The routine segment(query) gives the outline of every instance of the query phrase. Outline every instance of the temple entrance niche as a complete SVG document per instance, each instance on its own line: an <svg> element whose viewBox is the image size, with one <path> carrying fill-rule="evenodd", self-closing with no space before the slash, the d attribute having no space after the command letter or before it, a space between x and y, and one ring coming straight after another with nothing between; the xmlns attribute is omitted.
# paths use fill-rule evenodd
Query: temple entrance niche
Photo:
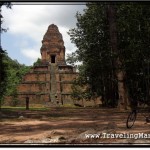
<svg viewBox="0 0 150 150"><path fill-rule="evenodd" d="M27 95L26 100L26 110L29 110L29 97Z"/></svg>
<svg viewBox="0 0 150 150"><path fill-rule="evenodd" d="M51 55L51 63L56 63L56 55Z"/></svg>

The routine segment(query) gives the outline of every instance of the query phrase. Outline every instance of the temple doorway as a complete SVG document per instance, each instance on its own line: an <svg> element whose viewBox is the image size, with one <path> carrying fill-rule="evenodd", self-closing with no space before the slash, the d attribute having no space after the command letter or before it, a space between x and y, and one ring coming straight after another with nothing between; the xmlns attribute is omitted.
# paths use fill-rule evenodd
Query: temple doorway
<svg viewBox="0 0 150 150"><path fill-rule="evenodd" d="M51 55L51 63L55 63L55 60L56 56L55 55Z"/></svg>

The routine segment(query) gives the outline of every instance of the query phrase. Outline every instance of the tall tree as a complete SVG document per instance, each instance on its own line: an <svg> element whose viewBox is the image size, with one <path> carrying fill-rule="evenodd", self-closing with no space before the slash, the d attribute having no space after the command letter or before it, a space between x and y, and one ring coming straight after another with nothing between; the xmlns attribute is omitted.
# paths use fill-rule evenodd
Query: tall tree
<svg viewBox="0 0 150 150"><path fill-rule="evenodd" d="M84 10L84 14L77 13L76 18L77 16L77 28L70 30L69 34L70 34L72 42L74 42L78 48L76 52L76 56L78 60L83 62L84 70L82 74L80 75L84 75L87 80L86 79L90 92L91 93L97 93L97 95L102 96L104 101L105 106L106 105L116 105L118 94L117 96L116 76L115 78L114 67L112 61L112 54L110 50L109 32L108 27L108 22L105 5L102 3L98 4L98 5L94 3L88 3L87 5L87 9Z"/></svg>
<svg viewBox="0 0 150 150"><path fill-rule="evenodd" d="M118 46L120 51L120 55L124 64L124 68L126 72L126 85L128 88L128 92L132 100L145 99L149 98L148 97L149 85L149 68L150 50L150 46L148 41L150 40L150 29L149 31L150 25L149 21L150 19L150 3L136 3L130 2L130 3L118 5L117 15L118 29L118 39L120 39L118 42Z"/></svg>
<svg viewBox="0 0 150 150"><path fill-rule="evenodd" d="M115 5L113 2L112 4L108 4L108 10L107 8L108 16L109 27L110 37L110 43L112 52L117 56L113 61L114 66L118 84L118 96L119 94L118 107L121 109L127 109L127 100L128 102L127 92L125 86L125 71L123 67L123 64L120 57L118 48L117 35L117 27L116 22L117 24L116 15Z"/></svg>
<svg viewBox="0 0 150 150"><path fill-rule="evenodd" d="M76 50L75 55L78 60L83 62L84 68L82 75L84 75L88 84L90 88L93 93L95 92L99 95L103 96L104 102L108 103L110 101L114 103L118 102L118 107L126 109L128 101L128 96L134 100L143 99L147 99L148 95L150 95L149 88L150 71L149 67L150 63L150 47L149 43L150 37L150 3L145 4L132 2L124 3L126 2L120 2L115 5L111 5L107 2L102 2L100 3L87 3L87 8L85 9L83 14L77 13L77 27L69 31L70 36L73 43L75 43L78 49Z"/></svg>
<svg viewBox="0 0 150 150"><path fill-rule="evenodd" d="M6 90L7 73L6 72L6 65L3 60L3 59L6 54L6 53L3 49L1 45L1 37L0 40L0 110L1 108L1 104L3 97L4 94ZM0 35L4 30L4 32L8 31L5 29L1 27L3 26L1 26L3 21L2 20L3 17L1 13L1 9L4 4L7 8L11 8L11 3L9 2L0 2Z"/></svg>

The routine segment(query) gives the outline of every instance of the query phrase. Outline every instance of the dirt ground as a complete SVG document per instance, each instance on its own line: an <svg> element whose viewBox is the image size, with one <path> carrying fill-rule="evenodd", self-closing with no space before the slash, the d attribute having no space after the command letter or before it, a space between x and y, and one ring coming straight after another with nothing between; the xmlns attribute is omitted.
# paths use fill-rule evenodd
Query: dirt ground
<svg viewBox="0 0 150 150"><path fill-rule="evenodd" d="M93 132L93 130L99 133L99 131L106 132L112 131L112 130L107 131L106 126L110 123L114 123L118 127L112 127L113 131L118 133L150 133L150 124L145 122L145 118L140 115L137 116L137 119L133 128L129 129L126 128L126 122L129 112L121 112L116 109L108 108L110 109L102 108L65 108L57 107L55 108L50 108L47 110L41 110L43 111L36 110L32 111L28 110L28 111L24 110L20 111L13 110L8 112L3 110L0 114L0 144L4 144L7 143L11 144L20 143L25 143L25 141L30 140L37 140L47 138L51 139L59 136L59 139L64 139L65 143L73 143L75 144L81 141L81 143L93 143L95 139L91 139L85 142L81 140L82 133L89 133L85 131ZM107 143L115 139L105 139ZM51 143L60 143L55 141L54 141ZM101 143L105 142L102 139L101 141ZM72 140L78 138L80 140Z"/></svg>

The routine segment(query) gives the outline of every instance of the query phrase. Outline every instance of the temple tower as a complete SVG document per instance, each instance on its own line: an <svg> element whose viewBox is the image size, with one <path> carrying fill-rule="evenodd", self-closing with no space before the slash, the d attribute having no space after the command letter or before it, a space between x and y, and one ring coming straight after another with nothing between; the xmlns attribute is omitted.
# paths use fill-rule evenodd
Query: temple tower
<svg viewBox="0 0 150 150"><path fill-rule="evenodd" d="M44 36L42 41L41 54L42 60L43 62L47 62L61 64L66 64L65 59L65 49L64 42L62 36L62 35L59 31L57 26L53 24L51 24L48 28L48 29Z"/></svg>
<svg viewBox="0 0 150 150"><path fill-rule="evenodd" d="M64 42L62 36L62 35L59 31L57 26L53 24L51 24L48 28L44 36L42 41L42 45L40 50L41 54L41 64L32 67L30 71L23 78L21 83L18 87L18 96L19 104L17 105L25 105L26 101L25 100L28 96L29 100L29 104L43 104L47 106L56 105L73 104L74 102L71 98L71 94L72 90L71 88L73 81L78 75L75 70L72 66L66 64L65 59L65 49Z"/></svg>

